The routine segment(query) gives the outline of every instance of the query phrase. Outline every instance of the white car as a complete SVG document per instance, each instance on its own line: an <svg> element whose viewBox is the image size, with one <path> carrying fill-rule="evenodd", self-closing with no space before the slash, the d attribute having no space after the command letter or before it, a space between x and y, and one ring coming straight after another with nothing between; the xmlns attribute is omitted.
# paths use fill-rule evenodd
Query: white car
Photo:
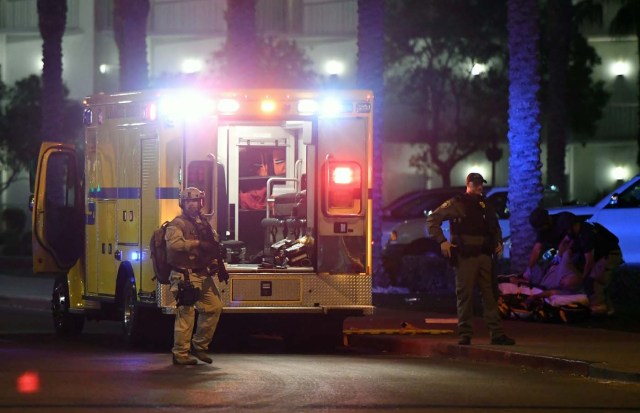
<svg viewBox="0 0 640 413"><path fill-rule="evenodd" d="M618 237L624 262L628 264L640 265L640 175L637 175L616 189L593 206L549 209L550 214L566 211L571 212L578 216L588 217L587 221L601 224Z"/></svg>

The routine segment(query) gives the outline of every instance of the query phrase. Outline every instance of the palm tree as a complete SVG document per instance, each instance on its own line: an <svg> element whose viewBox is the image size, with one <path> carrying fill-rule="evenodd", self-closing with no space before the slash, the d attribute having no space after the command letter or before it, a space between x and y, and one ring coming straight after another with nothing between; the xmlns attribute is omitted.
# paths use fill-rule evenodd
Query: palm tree
<svg viewBox="0 0 640 413"><path fill-rule="evenodd" d="M257 0L227 0L227 10L225 16L227 24L227 41L226 48L229 52L229 64L234 74L234 80L235 86L246 87L254 85L257 81L256 76L257 57L256 24L256 4Z"/></svg>
<svg viewBox="0 0 640 413"><path fill-rule="evenodd" d="M66 0L37 0L37 7L39 22L39 28L43 42L43 63L42 80L43 84L42 95L42 118L41 139L46 140L57 140L62 139L64 98L64 90L62 78L62 38L65 31L66 22L67 4Z"/></svg>
<svg viewBox="0 0 640 413"><path fill-rule="evenodd" d="M382 210L382 166L383 162L382 155L382 138L384 95L384 82L383 78L384 68L384 0L358 0L358 81L361 87L371 89L374 95L373 118L373 189L372 193L373 211L373 229L372 233L373 245L373 268L377 283L383 283L379 278L383 275L381 260L382 247L381 242Z"/></svg>
<svg viewBox="0 0 640 413"><path fill-rule="evenodd" d="M568 112L566 99L567 93L567 80L569 61L569 51L572 27L572 0L552 0L547 2L548 19L547 24L547 43L549 47L549 59L548 70L549 80L547 98L548 96L547 119L547 182L557 186L561 195L566 198L566 189L564 172L565 168L565 155L569 132Z"/></svg>
<svg viewBox="0 0 640 413"><path fill-rule="evenodd" d="M150 8L150 0L114 0L113 20L114 34L119 53L120 75L120 90L125 91L145 89L148 85L148 68L146 42L147 30L147 24Z"/></svg>
<svg viewBox="0 0 640 413"><path fill-rule="evenodd" d="M508 0L508 24L509 74L509 95L508 138L510 147L509 170L509 200L511 213L510 222L512 243L511 256L511 269L520 269L525 268L534 237L533 230L528 221L528 216L538 204L542 196L540 162L540 126L538 120L540 110L537 98L540 82L538 71L538 49L537 45L539 36L538 21L538 0Z"/></svg>
<svg viewBox="0 0 640 413"><path fill-rule="evenodd" d="M636 37L636 45L639 58L640 56L640 2L637 0L617 0L622 3L622 4L611 23L610 28L610 33L617 35L634 33ZM639 125L637 133L638 152L636 162L640 167L640 103L638 106L638 123ZM639 67L637 76L638 88L638 98L640 102L640 69Z"/></svg>

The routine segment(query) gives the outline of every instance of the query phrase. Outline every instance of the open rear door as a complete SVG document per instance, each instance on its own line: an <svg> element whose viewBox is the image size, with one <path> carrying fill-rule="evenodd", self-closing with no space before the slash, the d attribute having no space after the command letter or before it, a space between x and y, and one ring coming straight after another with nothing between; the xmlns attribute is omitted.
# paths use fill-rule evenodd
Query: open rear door
<svg viewBox="0 0 640 413"><path fill-rule="evenodd" d="M35 186L32 222L33 269L34 273L55 272L65 272L74 265L83 252L84 242L83 237L84 217L83 196L80 185L79 172L76 161L76 153L73 146L58 143L44 142L41 147L38 160Z"/></svg>

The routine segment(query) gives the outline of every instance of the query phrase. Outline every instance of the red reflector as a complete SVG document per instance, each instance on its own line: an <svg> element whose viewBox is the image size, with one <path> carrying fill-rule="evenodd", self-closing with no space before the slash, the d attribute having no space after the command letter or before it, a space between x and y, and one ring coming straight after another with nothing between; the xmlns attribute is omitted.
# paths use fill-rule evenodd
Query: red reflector
<svg viewBox="0 0 640 413"><path fill-rule="evenodd" d="M40 381L38 373L31 371L27 371L18 377L16 384L17 390L20 393L37 393L40 389Z"/></svg>

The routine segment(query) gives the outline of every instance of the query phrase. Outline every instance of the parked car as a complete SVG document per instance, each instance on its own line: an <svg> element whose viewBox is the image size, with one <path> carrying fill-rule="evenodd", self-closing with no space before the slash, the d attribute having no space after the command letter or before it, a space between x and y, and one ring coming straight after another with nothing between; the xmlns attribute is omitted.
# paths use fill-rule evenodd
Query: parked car
<svg viewBox="0 0 640 413"><path fill-rule="evenodd" d="M441 188L421 190L410 192L399 197L383 208L382 237L382 245L386 246L391 235L392 229L399 224L408 220L424 218L428 215L445 201L464 191L465 187L452 187L448 188Z"/></svg>
<svg viewBox="0 0 640 413"><path fill-rule="evenodd" d="M572 212L580 217L587 218L587 221L601 224L617 236L625 263L636 265L640 265L640 176L639 174L617 188L593 206L586 206L555 208L549 209L550 214L566 211Z"/></svg>
<svg viewBox="0 0 640 413"><path fill-rule="evenodd" d="M422 216L403 220L392 227L389 233L388 240L384 247L383 254L383 260L390 260L397 261L397 256L433 253L438 253L440 249L439 245L430 238L426 226L426 216L443 202L458 194L464 192L464 188L457 188L433 207L428 210L424 210ZM497 213L502 232L504 249L504 258L509 258L510 248L510 232L509 221L510 213L508 205L508 189L504 187L495 187L493 188L485 188L485 196ZM545 189L541 205L546 208L557 207L563 204L557 190ZM449 237L449 221L444 221L442 227L445 236Z"/></svg>

